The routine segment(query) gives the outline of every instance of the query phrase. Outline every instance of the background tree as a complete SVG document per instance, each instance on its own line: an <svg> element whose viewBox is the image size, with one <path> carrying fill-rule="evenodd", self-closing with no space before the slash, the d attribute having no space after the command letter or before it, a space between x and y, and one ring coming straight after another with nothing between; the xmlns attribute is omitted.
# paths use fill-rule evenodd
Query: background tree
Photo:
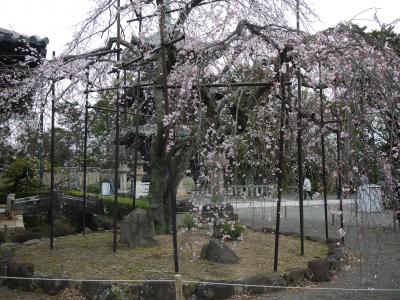
<svg viewBox="0 0 400 300"><path fill-rule="evenodd" d="M400 73L397 54L390 45L377 46L367 35L353 30L351 24L342 24L317 33L299 32L291 27L287 17L292 14L296 6L295 0L269 1L254 0L230 1L213 1L191 0L175 2L153 1L123 1L119 12L123 20L158 13L160 8L179 9L173 13L166 13L165 18L143 18L141 35L125 27L121 39L114 37L112 28L116 21L116 11L113 1L103 0L98 2L78 31L70 46L68 54L46 66L41 77L65 82L63 90L58 91L59 99L71 99L85 90L86 70L90 65L90 82L93 89L123 83L122 76L116 82L115 69L126 70L129 83L137 83L136 73L140 68L143 80L149 80L152 87L131 94L132 109L151 116L140 121L154 123L156 130L150 151L150 166L151 174L150 199L157 228L163 232L170 232L170 203L175 200L177 186L190 161L197 161L199 172L207 175L214 169L224 170L227 182L235 182L235 173L237 178L244 174L271 180L276 172L276 140L280 130L285 132L285 173L295 182L295 145L293 135L297 130L295 119L299 113L308 121L306 135L308 139L306 162L317 170L319 162L315 157L319 151L318 138L321 133L327 134L328 147L335 146L338 131L340 147L346 158L346 163L335 164L335 150L329 153L329 169L333 178L340 175L355 179L364 168L376 168L369 165L374 159L380 165L387 163L393 166L397 143L395 113L397 108ZM303 89L308 90L311 96L305 99L305 109L298 111L296 104L296 74L299 64ZM375 151L381 140L378 136L382 122L390 129L390 154ZM102 32L111 33L105 45L83 54L80 50ZM316 102L319 89L323 90L323 106L329 125L318 124L318 106ZM228 85L234 82L263 80L264 85L256 87L233 87ZM283 129L278 128L277 120L280 115L280 102L286 101L285 113L287 117ZM117 63L109 52L118 42L123 49L122 60ZM168 89L168 99L159 87L162 83L162 73L167 76L167 83L175 88ZM311 15L306 4L301 2L302 20ZM111 107L115 106L116 94L111 93L107 99ZM223 83L229 86L210 87L205 85ZM164 33L164 44L160 45L160 31Z"/></svg>
<svg viewBox="0 0 400 300"><path fill-rule="evenodd" d="M6 184L12 184L8 190L8 191L14 193L18 191L29 190L33 187L36 187L38 184L37 178L38 162L35 158L27 156L23 157L18 157L13 161L9 164L3 176Z"/></svg>

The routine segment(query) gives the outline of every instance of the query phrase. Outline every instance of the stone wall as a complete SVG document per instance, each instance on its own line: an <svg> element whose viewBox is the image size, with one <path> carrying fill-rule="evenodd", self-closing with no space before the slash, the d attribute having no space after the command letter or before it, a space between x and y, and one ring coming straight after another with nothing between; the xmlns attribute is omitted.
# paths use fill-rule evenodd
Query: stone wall
<svg viewBox="0 0 400 300"><path fill-rule="evenodd" d="M82 189L83 185L83 169L79 167L61 167L55 169L55 183L60 185L68 189ZM113 169L102 169L88 166L86 180L88 185L98 185L100 188L100 183L109 181L114 182L115 178L114 174L115 170ZM131 189L131 184L132 182L130 176L134 172L125 164L121 164L119 170L119 193L124 193L129 194ZM137 182L140 182L144 176L143 165L138 165L137 172ZM43 181L44 185L50 185L51 172L44 172Z"/></svg>
<svg viewBox="0 0 400 300"><path fill-rule="evenodd" d="M55 168L55 183L59 184L68 188L69 189L80 189L83 185L83 171L81 168L71 167L67 167L63 168ZM87 185L98 184L100 183L100 169L96 168L87 168L87 175L86 179L87 181ZM51 172L44 172L43 177L43 184L49 186L51 178Z"/></svg>

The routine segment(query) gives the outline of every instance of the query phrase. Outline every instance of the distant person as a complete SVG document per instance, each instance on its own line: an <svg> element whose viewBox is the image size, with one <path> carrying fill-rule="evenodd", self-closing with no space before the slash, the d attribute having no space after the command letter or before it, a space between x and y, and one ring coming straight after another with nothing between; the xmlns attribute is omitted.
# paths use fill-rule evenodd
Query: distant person
<svg viewBox="0 0 400 300"><path fill-rule="evenodd" d="M305 201L307 198L307 194L309 194L310 198L311 201L312 199L311 186L311 182L309 178L305 177L303 185L304 195L304 197Z"/></svg>
<svg viewBox="0 0 400 300"><path fill-rule="evenodd" d="M360 178L360 185L365 185L369 184L369 179L366 172L364 172Z"/></svg>
<svg viewBox="0 0 400 300"><path fill-rule="evenodd" d="M345 195L343 196L346 198L350 196L351 197L353 197L355 193L355 190L354 185L352 180L349 180L349 183L344 192Z"/></svg>

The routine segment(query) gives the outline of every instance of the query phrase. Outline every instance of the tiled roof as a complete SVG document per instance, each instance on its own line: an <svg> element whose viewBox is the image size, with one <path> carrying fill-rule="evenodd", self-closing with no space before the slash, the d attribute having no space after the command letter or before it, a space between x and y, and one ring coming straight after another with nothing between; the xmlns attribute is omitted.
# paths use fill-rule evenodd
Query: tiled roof
<svg viewBox="0 0 400 300"><path fill-rule="evenodd" d="M0 42L17 43L22 43L20 42L28 43L32 46L39 48L45 48L49 42L49 40L47 37L43 38L38 37L40 36L34 35L30 36L22 34L6 29L0 27Z"/></svg>

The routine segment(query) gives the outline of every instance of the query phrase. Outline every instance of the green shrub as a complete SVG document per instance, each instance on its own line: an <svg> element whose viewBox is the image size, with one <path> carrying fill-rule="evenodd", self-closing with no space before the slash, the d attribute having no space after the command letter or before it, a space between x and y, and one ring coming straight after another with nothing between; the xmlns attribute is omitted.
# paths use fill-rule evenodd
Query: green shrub
<svg viewBox="0 0 400 300"><path fill-rule="evenodd" d="M189 213L186 213L184 216L182 221L185 228L187 228L189 230L195 227L195 219L193 215Z"/></svg>
<svg viewBox="0 0 400 300"><path fill-rule="evenodd" d="M6 204L7 193L3 192L0 192L0 204Z"/></svg>
<svg viewBox="0 0 400 300"><path fill-rule="evenodd" d="M237 240L242 234L245 230L247 228L239 223L236 223L232 224L228 222L226 222L221 225L220 226L220 230L223 235L228 235L233 240Z"/></svg>
<svg viewBox="0 0 400 300"><path fill-rule="evenodd" d="M194 179L190 177L186 177L181 180L183 181L181 181L184 188L187 192L191 192L195 190L196 189L196 185Z"/></svg>
<svg viewBox="0 0 400 300"><path fill-rule="evenodd" d="M29 240L35 239L39 239L42 237L40 233L36 231L26 231L24 232L20 232L15 234L14 238L14 242L21 243L25 242Z"/></svg>
<svg viewBox="0 0 400 300"><path fill-rule="evenodd" d="M100 195L101 193L101 187L98 185L96 184L92 184L87 186L87 193L97 194Z"/></svg>
<svg viewBox="0 0 400 300"><path fill-rule="evenodd" d="M76 232L76 230L73 225L67 222L63 221L62 222L54 224L54 236L63 236L70 235Z"/></svg>

